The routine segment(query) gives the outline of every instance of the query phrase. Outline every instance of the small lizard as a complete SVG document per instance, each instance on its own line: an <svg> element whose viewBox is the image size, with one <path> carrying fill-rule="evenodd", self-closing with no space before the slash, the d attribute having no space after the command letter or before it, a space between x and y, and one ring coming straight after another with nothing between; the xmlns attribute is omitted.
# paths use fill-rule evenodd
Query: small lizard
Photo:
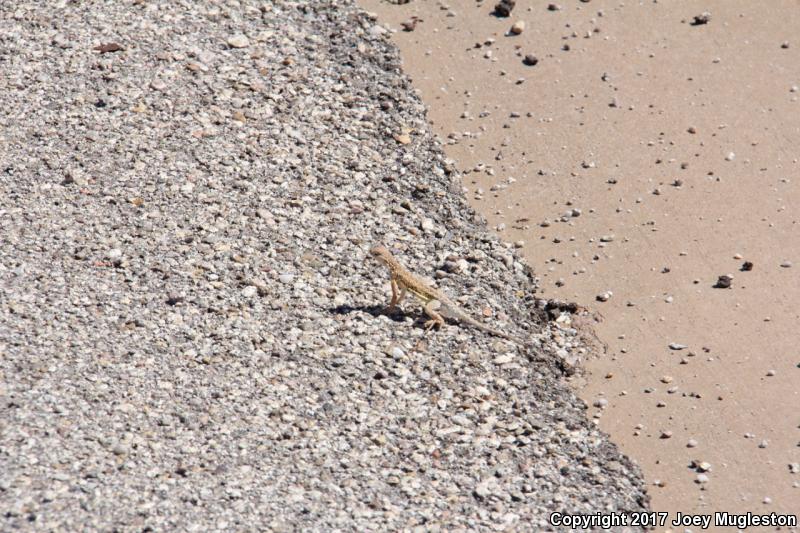
<svg viewBox="0 0 800 533"><path fill-rule="evenodd" d="M391 277L392 299L386 311L390 312L397 307L407 292L413 294L423 305L424 311L431 319L425 322L426 332L435 326L442 327L445 323L443 315L467 324L496 336L513 341L521 346L525 345L523 340L487 326L473 318L458 306L442 292L426 284L403 266L397 260L385 246L377 245L370 249L368 258L370 257L378 261L388 268Z"/></svg>

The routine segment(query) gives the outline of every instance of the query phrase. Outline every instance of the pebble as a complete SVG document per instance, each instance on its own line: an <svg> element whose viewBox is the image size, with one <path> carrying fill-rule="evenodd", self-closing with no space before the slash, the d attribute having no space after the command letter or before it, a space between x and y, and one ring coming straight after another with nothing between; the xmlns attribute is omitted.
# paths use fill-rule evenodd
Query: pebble
<svg viewBox="0 0 800 533"><path fill-rule="evenodd" d="M732 286L733 277L729 275L720 275L714 287L715 288L726 289Z"/></svg>
<svg viewBox="0 0 800 533"><path fill-rule="evenodd" d="M708 483L709 479L708 475L701 473L696 476L696 482L700 484L703 484Z"/></svg>
<svg viewBox="0 0 800 533"><path fill-rule="evenodd" d="M516 21L511 27L510 32L515 35L519 35L522 34L525 29L526 25L524 21Z"/></svg>
<svg viewBox="0 0 800 533"><path fill-rule="evenodd" d="M695 15L691 24L695 26L704 25L710 22L711 18L711 14L708 12L704 12L696 16Z"/></svg>
<svg viewBox="0 0 800 533"><path fill-rule="evenodd" d="M668 345L669 349L676 351L679 351L687 348L687 345L682 344L673 342Z"/></svg>
<svg viewBox="0 0 800 533"><path fill-rule="evenodd" d="M294 278L294 275L290 273L285 273L280 275L279 276L279 281L284 284L288 284L293 282Z"/></svg>
<svg viewBox="0 0 800 533"><path fill-rule="evenodd" d="M668 439L672 437L673 436L673 432L668 430L661 432L660 437L662 439Z"/></svg>
<svg viewBox="0 0 800 533"><path fill-rule="evenodd" d="M695 467L697 471L702 472L706 472L711 470L712 466L711 464L705 461L693 461L694 469Z"/></svg>
<svg viewBox="0 0 800 533"><path fill-rule="evenodd" d="M227 39L227 44L233 48L244 48L250 46L250 41L245 35L241 34L237 34L232 36Z"/></svg>
<svg viewBox="0 0 800 533"><path fill-rule="evenodd" d="M494 6L494 14L499 17L508 17L511 13L515 6L516 2L515 0L502 0Z"/></svg>
<svg viewBox="0 0 800 533"><path fill-rule="evenodd" d="M698 446L698 441L697 441L694 439L689 439L687 442L686 446L689 448L694 448Z"/></svg>
<svg viewBox="0 0 800 533"><path fill-rule="evenodd" d="M790 261L784 261L779 265L783 268L791 268L792 266L792 262Z"/></svg>
<svg viewBox="0 0 800 533"><path fill-rule="evenodd" d="M535 66L539 62L538 58L534 55L530 54L526 54L523 60L523 63L528 66Z"/></svg>
<svg viewBox="0 0 800 533"><path fill-rule="evenodd" d="M606 291L602 293L601 293L596 296L596 300L601 302L605 302L609 300L612 296L614 294L610 291Z"/></svg>

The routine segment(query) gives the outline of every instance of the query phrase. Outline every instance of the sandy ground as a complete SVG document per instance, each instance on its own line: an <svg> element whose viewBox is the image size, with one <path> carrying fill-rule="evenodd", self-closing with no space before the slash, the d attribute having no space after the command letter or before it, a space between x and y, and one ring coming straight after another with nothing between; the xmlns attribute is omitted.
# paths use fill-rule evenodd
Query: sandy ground
<svg viewBox="0 0 800 533"><path fill-rule="evenodd" d="M798 159L800 132L800 4L793 1L771 2L768 7L750 1L659 2L564 1L552 11L546 2L519 2L509 18L492 16L493 3L468 1L438 2L413 1L405 6L367 0L361 3L391 29L404 57L404 67L430 107L429 117L463 176L470 200L508 242L516 242L541 277L545 296L578 301L603 314L595 329L608 351L586 363L587 375L575 381L601 426L645 470L654 510L687 513L734 512L787 513L800 511L800 327L800 215L800 165ZM731 288L714 288L720 275L732 276ZM708 24L692 24L695 14L710 12ZM526 22L521 35L508 31L517 20ZM525 65L525 55L534 55L539 63Z"/></svg>

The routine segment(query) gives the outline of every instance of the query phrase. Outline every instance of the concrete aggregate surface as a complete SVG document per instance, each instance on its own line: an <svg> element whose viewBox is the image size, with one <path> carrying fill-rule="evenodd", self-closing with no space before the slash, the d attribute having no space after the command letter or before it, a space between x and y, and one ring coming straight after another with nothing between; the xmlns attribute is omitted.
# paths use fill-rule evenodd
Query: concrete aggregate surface
<svg viewBox="0 0 800 533"><path fill-rule="evenodd" d="M379 25L349 2L176 1L72 2L0 2L0 529L7 531L331 531L542 530L552 512L585 513L646 510L648 501L638 469L586 418L586 408L562 379L587 353L575 330L548 320L532 273L465 203L457 176L428 127L424 108L400 69L398 54ZM382 241L413 271L432 278L474 316L533 343L527 350L456 324L425 335L420 307L406 300L402 313L384 314L390 290L386 274L363 264L367 249Z"/></svg>

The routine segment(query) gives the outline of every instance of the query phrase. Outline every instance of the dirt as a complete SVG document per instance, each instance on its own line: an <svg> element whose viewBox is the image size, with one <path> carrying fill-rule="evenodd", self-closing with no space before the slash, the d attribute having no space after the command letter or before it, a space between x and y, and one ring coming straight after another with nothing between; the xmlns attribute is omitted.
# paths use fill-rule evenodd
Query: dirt
<svg viewBox="0 0 800 533"><path fill-rule="evenodd" d="M404 67L429 107L429 118L463 176L466 195L506 241L517 244L541 278L544 297L580 302L605 317L591 325L606 350L585 361L586 373L574 379L598 424L645 470L654 510L676 513L751 512L797 513L800 508L800 474L791 471L800 458L800 172L797 145L800 128L800 13L795 2L726 1L638 3L564 1L554 10L547 3L518 2L508 18L495 16L492 2L413 2L403 5L364 0L361 5L391 29L404 57ZM723 274L731 277L729 288L714 287ZM519 20L525 22L518 35L510 30Z"/></svg>

